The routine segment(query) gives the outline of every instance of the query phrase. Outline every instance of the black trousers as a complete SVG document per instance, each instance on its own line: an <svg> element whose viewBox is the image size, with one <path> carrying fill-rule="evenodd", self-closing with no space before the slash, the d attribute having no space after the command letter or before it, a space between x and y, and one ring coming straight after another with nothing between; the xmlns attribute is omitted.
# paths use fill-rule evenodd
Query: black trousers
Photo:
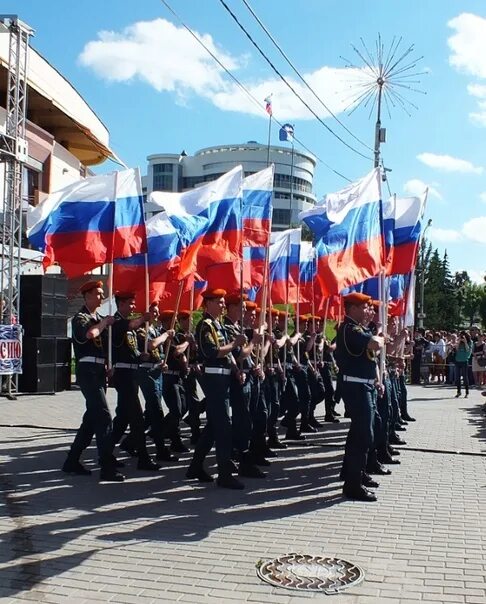
<svg viewBox="0 0 486 604"><path fill-rule="evenodd" d="M160 368L150 370L142 368L138 370L137 377L139 385L145 400L145 426L150 428L152 437L155 443L158 448L164 446L164 415L162 405L162 387L163 379L162 372Z"/></svg>
<svg viewBox="0 0 486 604"><path fill-rule="evenodd" d="M469 393L469 369L467 361L461 362L456 361L455 365L456 367L456 383L457 393L461 395L461 378L462 376L466 395Z"/></svg>
<svg viewBox="0 0 486 604"><path fill-rule="evenodd" d="M346 441L343 465L343 475L345 479L345 488L358 488L361 484L362 474L366 468L368 452L374 447L374 432L376 419L375 390L373 385L349 382L342 382L342 394L346 409L351 419L351 423Z"/></svg>
<svg viewBox="0 0 486 604"><path fill-rule="evenodd" d="M233 467L231 459L232 447L232 430L230 412L230 375L208 374L203 374L200 383L206 397L206 410L207 422L195 447L192 465L201 465L214 445L216 449L216 456L219 476L229 475Z"/></svg>
<svg viewBox="0 0 486 604"><path fill-rule="evenodd" d="M143 413L138 393L138 383L136 370L128 369L115 369L113 383L117 392L117 404L115 417L113 421L113 438L115 443L119 442L129 425L133 440L133 444L138 453L139 460L145 461L148 457L146 446L144 419Z"/></svg>
<svg viewBox="0 0 486 604"><path fill-rule="evenodd" d="M250 409L250 404L252 388L251 378L247 374L247 378L243 386L235 377L231 376L230 397L232 415L231 419L232 423L233 443L234 448L242 455L248 452L253 426L253 421Z"/></svg>
<svg viewBox="0 0 486 604"><path fill-rule="evenodd" d="M164 432L166 437L172 440L180 438L180 422L186 413L187 409L184 385L182 379L177 375L172 375L168 374L163 376L163 384L162 389L164 401L168 408L168 412L164 419Z"/></svg>
<svg viewBox="0 0 486 604"><path fill-rule="evenodd" d="M92 363L78 363L76 371L77 380L86 402L86 409L82 421L70 450L69 457L77 461L82 453L91 443L94 434L96 436L96 443L101 467L112 467L114 443L112 431L112 420L106 398L106 373L104 365Z"/></svg>

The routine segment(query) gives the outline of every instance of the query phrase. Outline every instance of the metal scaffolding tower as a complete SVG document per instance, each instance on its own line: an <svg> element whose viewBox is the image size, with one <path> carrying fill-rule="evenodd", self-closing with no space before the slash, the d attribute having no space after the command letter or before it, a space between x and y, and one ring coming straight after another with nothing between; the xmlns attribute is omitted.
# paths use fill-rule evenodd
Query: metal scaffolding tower
<svg viewBox="0 0 486 604"><path fill-rule="evenodd" d="M24 23L15 15L0 15L0 35L9 35L9 58L6 103L6 123L5 132L0 134L0 161L4 166L4 194L1 215L1 261L0 270L1 322L6 325L19 320L19 291L22 241L22 180L23 166L27 159L26 122L27 104L27 77L29 41L34 32L28 25ZM16 376L4 376L3 391L10 395L16 388Z"/></svg>

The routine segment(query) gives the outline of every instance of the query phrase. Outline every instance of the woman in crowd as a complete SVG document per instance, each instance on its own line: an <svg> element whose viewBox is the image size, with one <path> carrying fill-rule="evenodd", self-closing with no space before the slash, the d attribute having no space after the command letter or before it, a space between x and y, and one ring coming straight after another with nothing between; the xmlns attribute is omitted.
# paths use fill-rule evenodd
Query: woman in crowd
<svg viewBox="0 0 486 604"><path fill-rule="evenodd" d="M461 377L463 378L465 393L465 397L467 399L469 392L468 362L471 355L473 346L470 335L465 331L460 331L459 338L456 348L455 356L456 378L456 387L457 389L456 398L461 397Z"/></svg>
<svg viewBox="0 0 486 604"><path fill-rule="evenodd" d="M431 372L432 382L436 377L439 384L445 381L445 363L447 354L446 349L446 343L441 332L438 331L433 333L433 342L428 350L432 355L432 361Z"/></svg>
<svg viewBox="0 0 486 604"><path fill-rule="evenodd" d="M476 387L480 388L485 385L485 375L486 367L482 363L486 356L484 336L480 331L477 336L477 340L473 343L472 356L472 369L474 381Z"/></svg>

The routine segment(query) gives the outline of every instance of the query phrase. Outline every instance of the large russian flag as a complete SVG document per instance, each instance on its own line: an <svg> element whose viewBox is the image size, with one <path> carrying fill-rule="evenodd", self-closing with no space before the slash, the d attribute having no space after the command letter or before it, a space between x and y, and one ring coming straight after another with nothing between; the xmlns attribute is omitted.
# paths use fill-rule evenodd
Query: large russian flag
<svg viewBox="0 0 486 604"><path fill-rule="evenodd" d="M219 263L241 261L242 239L241 206L241 189L243 177L242 167L238 166L217 179L195 189L183 193L151 192L150 201L164 208L170 220L177 231L182 245L178 279L182 279L196 272L204 278L206 267Z"/></svg>
<svg viewBox="0 0 486 604"><path fill-rule="evenodd" d="M315 249L311 242L306 241L302 241L300 249L299 276L299 287L300 303L310 303L312 309L313 298L315 300L316 287L314 285L317 273L316 254Z"/></svg>
<svg viewBox="0 0 486 604"><path fill-rule="evenodd" d="M72 184L52 194L27 215L27 235L32 245L44 253L43 264L45 268L56 263L60 265L69 278L78 277L104 264L113 262L114 258L127 257L146 250L146 236L139 170L130 169L110 174L90 177Z"/></svg>
<svg viewBox="0 0 486 604"><path fill-rule="evenodd" d="M274 168L273 164L263 170L248 176L243 179L242 190L242 210L243 246L253 247L268 246L270 237L272 218L272 204L273 190Z"/></svg>
<svg viewBox="0 0 486 604"><path fill-rule="evenodd" d="M146 221L147 243L147 254L137 254L127 258L114 260L114 290L135 291L137 302L137 308L145 308L146 272L148 270L149 290L149 302L159 300L167 283L173 280L174 272L180 261L181 243L176 230L168 218L167 214L162 211Z"/></svg>
<svg viewBox="0 0 486 604"><path fill-rule="evenodd" d="M317 269L323 292L327 296L340 293L343 289L378 274L383 270L385 263L380 169L376 168L365 177L342 190L326 196L323 204L303 212L299 216L309 227L315 236L315 245L317 253Z"/></svg>
<svg viewBox="0 0 486 604"><path fill-rule="evenodd" d="M270 294L270 298L273 304L278 303L297 303L301 238L301 228L296 228L272 233L269 254Z"/></svg>
<svg viewBox="0 0 486 604"><path fill-rule="evenodd" d="M386 271L387 275L400 274L405 274L413 270L416 264L421 232L422 221L425 204L426 194L419 197L391 197L384 207L384 226L387 262Z"/></svg>

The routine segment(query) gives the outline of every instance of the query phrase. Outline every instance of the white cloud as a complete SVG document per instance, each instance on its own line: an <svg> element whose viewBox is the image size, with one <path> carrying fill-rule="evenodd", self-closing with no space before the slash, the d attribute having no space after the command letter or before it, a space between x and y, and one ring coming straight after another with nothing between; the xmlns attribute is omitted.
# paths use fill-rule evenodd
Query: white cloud
<svg viewBox="0 0 486 604"><path fill-rule="evenodd" d="M423 194L426 188L428 188L428 197L434 197L439 200L443 200L443 197L437 188L436 188L430 184L427 184L423 181L419 179L411 179L404 184L403 188L405 193L414 196L419 196Z"/></svg>
<svg viewBox="0 0 486 604"><path fill-rule="evenodd" d="M486 216L482 216L473 218L468 221L464 224L462 228L462 232L465 237L475 242L486 244Z"/></svg>
<svg viewBox="0 0 486 604"><path fill-rule="evenodd" d="M486 79L486 19L470 13L463 13L448 22L448 26L456 32L448 40L448 44L452 52L449 57L449 63L458 70L480 79ZM486 127L486 86L479 83L475 83L467 85L467 90L470 95L478 99L478 110L469 113L469 117L472 122L480 126Z"/></svg>
<svg viewBox="0 0 486 604"><path fill-rule="evenodd" d="M431 239L435 242L446 243L451 243L460 241L462 239L461 232L453 229L445 229L433 227L430 227L429 231L428 231L430 239Z"/></svg>
<svg viewBox="0 0 486 604"><path fill-rule="evenodd" d="M476 166L469 161L457 158L447 155L442 155L425 152L417 155L417 159L429 167L448 172L472 173L481 174L484 168L480 166Z"/></svg>
<svg viewBox="0 0 486 604"><path fill-rule="evenodd" d="M457 32L447 40L452 53L449 58L449 63L454 67L471 75L481 78L486 78L486 19L470 13L463 13L448 22L448 26Z"/></svg>
<svg viewBox="0 0 486 604"><path fill-rule="evenodd" d="M486 203L486 191L481 193L480 193L479 197L482 202L485 203Z"/></svg>
<svg viewBox="0 0 486 604"><path fill-rule="evenodd" d="M281 80L273 78L257 81L245 81L245 85L261 104L257 105L235 84L187 31L164 19L156 19L152 21L137 22L119 32L103 31L98 34L98 39L87 43L79 58L82 65L91 69L101 78L110 82L130 82L139 80L148 84L156 90L175 94L179 101L185 102L194 95L205 98L222 110L244 112L264 117L263 100L269 93L273 93L273 107L275 115L280 119L314 119L312 115ZM340 113L353 104L353 99L350 95L353 83L361 82L368 77L364 70L323 66L303 76L334 113ZM195 33L229 70L236 72L248 62L248 56L236 57L220 48L209 34ZM319 116L328 117L328 113L300 82L296 82L290 78L286 78Z"/></svg>
<svg viewBox="0 0 486 604"><path fill-rule="evenodd" d="M470 95L481 99L486 99L486 85L478 84L470 84L467 86L467 90Z"/></svg>

